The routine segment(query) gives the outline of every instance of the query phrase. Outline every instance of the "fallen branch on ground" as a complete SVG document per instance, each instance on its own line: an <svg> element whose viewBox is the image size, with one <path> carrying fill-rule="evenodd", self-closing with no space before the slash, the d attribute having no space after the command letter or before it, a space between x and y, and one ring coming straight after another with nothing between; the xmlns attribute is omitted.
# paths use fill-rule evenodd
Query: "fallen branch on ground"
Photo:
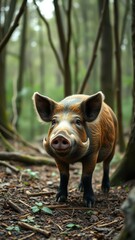
<svg viewBox="0 0 135 240"><path fill-rule="evenodd" d="M10 200L8 200L7 203L9 206L17 212L20 213L24 213L24 210L21 208L16 204L12 201Z"/></svg>
<svg viewBox="0 0 135 240"><path fill-rule="evenodd" d="M46 154L47 156L47 154L43 148L41 147L35 146L25 140L24 139L23 137L19 135L19 133L15 130L12 131L12 132L5 128L1 125L0 126L0 130L2 130L2 132L3 132L12 139L16 140L14 141L19 141L21 143L25 146L27 146L32 149L36 151L37 152L41 153L42 154Z"/></svg>
<svg viewBox="0 0 135 240"><path fill-rule="evenodd" d="M35 227L23 222L18 222L18 225L25 229L31 230L35 232L41 233L42 234L47 238L49 238L51 234L52 233L48 231L40 228Z"/></svg>
<svg viewBox="0 0 135 240"><path fill-rule="evenodd" d="M15 161L35 165L41 165L56 166L55 162L50 159L52 158L46 158L39 156L33 156L20 153L16 152L0 152L0 160L3 161L3 160L8 161Z"/></svg>
<svg viewBox="0 0 135 240"><path fill-rule="evenodd" d="M21 171L18 169L14 166L13 166L10 164L4 161L1 161L0 159L0 165L6 166L7 167L11 169L12 170L17 173Z"/></svg>
<svg viewBox="0 0 135 240"><path fill-rule="evenodd" d="M55 194L54 192L43 192L31 193L28 191L26 191L26 194L31 197L32 196L43 196L41 195L49 196Z"/></svg>
<svg viewBox="0 0 135 240"><path fill-rule="evenodd" d="M0 133L0 138L2 142L2 143L7 151L15 151L15 148L8 142L10 141L6 141L8 140L1 134L3 133Z"/></svg>

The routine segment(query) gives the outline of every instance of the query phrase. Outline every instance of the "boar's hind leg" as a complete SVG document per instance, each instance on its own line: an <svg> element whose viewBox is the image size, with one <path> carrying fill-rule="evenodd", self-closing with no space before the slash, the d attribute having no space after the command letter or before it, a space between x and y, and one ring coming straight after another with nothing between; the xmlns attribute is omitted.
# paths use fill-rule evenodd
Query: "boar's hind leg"
<svg viewBox="0 0 135 240"><path fill-rule="evenodd" d="M69 172L69 165L65 163L64 164L60 161L57 161L57 165L59 169L60 175L60 183L57 195L56 196L56 201L61 202L65 202L67 198L68 194L68 188Z"/></svg>
<svg viewBox="0 0 135 240"><path fill-rule="evenodd" d="M107 163L103 162L103 176L102 183L101 187L103 192L106 193L108 193L110 188L109 173L109 163Z"/></svg>
<svg viewBox="0 0 135 240"><path fill-rule="evenodd" d="M103 161L103 176L102 183L101 187L103 192L106 193L108 193L110 188L109 172L110 161L112 160L114 153L114 148L113 150L107 159Z"/></svg>

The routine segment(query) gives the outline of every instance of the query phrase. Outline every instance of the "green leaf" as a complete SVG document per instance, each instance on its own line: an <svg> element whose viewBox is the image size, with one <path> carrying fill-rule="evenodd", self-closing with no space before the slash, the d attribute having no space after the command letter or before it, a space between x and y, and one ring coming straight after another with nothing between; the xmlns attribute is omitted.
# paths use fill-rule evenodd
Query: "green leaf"
<svg viewBox="0 0 135 240"><path fill-rule="evenodd" d="M10 231L14 230L14 226L10 226L6 227L6 229Z"/></svg>
<svg viewBox="0 0 135 240"><path fill-rule="evenodd" d="M46 213L46 214L53 215L53 213L51 209L47 207L43 207L42 210L42 211Z"/></svg>
<svg viewBox="0 0 135 240"><path fill-rule="evenodd" d="M15 225L17 226L14 226L14 230L18 232L20 232L20 230L19 226Z"/></svg>
<svg viewBox="0 0 135 240"><path fill-rule="evenodd" d="M35 206L31 207L32 212L35 213L40 211L40 207L39 209L38 206Z"/></svg>
<svg viewBox="0 0 135 240"><path fill-rule="evenodd" d="M14 226L13 225L6 228L8 231L13 231L14 230L18 232L20 232L20 227L18 225Z"/></svg>
<svg viewBox="0 0 135 240"><path fill-rule="evenodd" d="M39 176L39 172L37 171L33 171L30 169L25 169L24 172L27 172L31 178L37 178L38 180Z"/></svg>
<svg viewBox="0 0 135 240"><path fill-rule="evenodd" d="M34 217L33 216L29 216L25 219L20 220L23 222L29 222L27 223L31 222L34 222Z"/></svg>
<svg viewBox="0 0 135 240"><path fill-rule="evenodd" d="M66 227L72 229L76 228L80 228L82 227L78 224L70 223L66 225Z"/></svg>
<svg viewBox="0 0 135 240"><path fill-rule="evenodd" d="M43 205L43 203L41 202L37 202L35 203L38 207L42 207Z"/></svg>

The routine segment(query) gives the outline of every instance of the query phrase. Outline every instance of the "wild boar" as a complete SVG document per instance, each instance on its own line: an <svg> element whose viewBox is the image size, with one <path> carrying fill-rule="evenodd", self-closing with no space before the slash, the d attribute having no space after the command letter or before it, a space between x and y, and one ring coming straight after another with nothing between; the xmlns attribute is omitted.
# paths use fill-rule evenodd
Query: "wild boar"
<svg viewBox="0 0 135 240"><path fill-rule="evenodd" d="M92 206L95 200L92 185L92 176L96 163L103 161L103 169L102 188L103 192L108 192L110 187L109 178L109 165L114 153L117 136L117 120L115 114L111 109L104 101L104 94L100 91L90 96L81 94L69 96L59 102L53 100L36 92L33 94L34 105L39 117L45 122L51 122L51 125L49 129L47 138L43 140L43 144L48 154L50 154L55 160L59 170L60 176L60 183L58 192L55 199L60 202L66 201L68 194L69 165L78 162L82 162L82 173L80 185L80 189L84 189L83 198L85 206L90 207Z"/></svg>

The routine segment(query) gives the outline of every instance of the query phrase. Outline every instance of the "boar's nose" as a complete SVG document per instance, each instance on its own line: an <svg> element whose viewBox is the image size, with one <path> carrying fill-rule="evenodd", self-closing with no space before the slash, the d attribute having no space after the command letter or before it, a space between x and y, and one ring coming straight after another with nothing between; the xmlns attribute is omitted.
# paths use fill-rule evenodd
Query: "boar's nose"
<svg viewBox="0 0 135 240"><path fill-rule="evenodd" d="M58 136L52 140L51 145L54 149L58 151L67 150L70 146L70 142L64 137L60 135Z"/></svg>

